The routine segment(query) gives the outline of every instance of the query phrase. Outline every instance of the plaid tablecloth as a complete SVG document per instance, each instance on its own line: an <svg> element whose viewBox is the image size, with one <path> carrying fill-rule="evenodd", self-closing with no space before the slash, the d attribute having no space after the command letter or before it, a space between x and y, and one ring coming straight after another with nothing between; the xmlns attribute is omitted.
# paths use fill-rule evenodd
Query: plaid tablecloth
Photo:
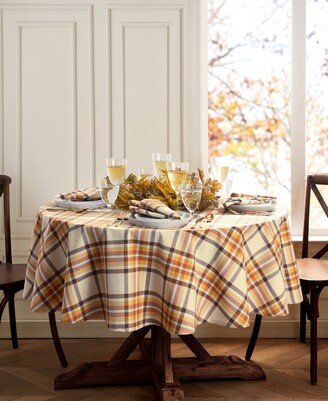
<svg viewBox="0 0 328 401"><path fill-rule="evenodd" d="M106 210L81 213L51 209L53 205L49 203L39 209L36 219L28 263L24 293L24 297L30 299L32 310L37 312L60 311L63 322L77 322L90 319L105 319L110 330L121 331L132 331L151 324L160 325L171 333L186 334L193 333L199 324L209 322L229 327L248 327L251 312L269 316L282 316L288 314L288 304L299 303L302 299L294 252L286 216L278 212L270 216L216 214L214 220L202 228L192 229L194 221L179 229L149 229L133 227L126 221L119 227L108 226L112 215Z"/></svg>

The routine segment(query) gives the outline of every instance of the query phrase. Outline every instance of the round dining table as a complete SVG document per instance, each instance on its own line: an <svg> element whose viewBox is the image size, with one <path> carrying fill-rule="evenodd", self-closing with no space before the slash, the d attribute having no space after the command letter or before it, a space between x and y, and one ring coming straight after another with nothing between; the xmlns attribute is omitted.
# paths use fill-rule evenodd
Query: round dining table
<svg viewBox="0 0 328 401"><path fill-rule="evenodd" d="M267 316L283 316L288 314L288 306L303 301L286 212L279 210L271 213L233 214L215 209L198 214L183 227L166 229L135 227L128 221L126 212L104 209L75 211L59 209L54 202L48 202L39 209L36 217L25 280L24 297L30 300L32 311L49 313L59 311L63 322L72 323L94 319L103 319L111 331L131 333L110 361L87 362L55 378L55 389L68 389L103 385L153 383L159 399L174 401L183 399L183 389L179 381L209 379L265 379L265 373L259 365L245 361L235 356L211 356L194 336L197 325L204 323L213 323L233 329L248 327L252 313ZM177 335L188 346L195 356L191 358L171 358L171 334ZM138 345L143 356L142 360L127 360ZM212 213L212 221L196 223L197 217ZM145 337L151 331L150 339Z"/></svg>

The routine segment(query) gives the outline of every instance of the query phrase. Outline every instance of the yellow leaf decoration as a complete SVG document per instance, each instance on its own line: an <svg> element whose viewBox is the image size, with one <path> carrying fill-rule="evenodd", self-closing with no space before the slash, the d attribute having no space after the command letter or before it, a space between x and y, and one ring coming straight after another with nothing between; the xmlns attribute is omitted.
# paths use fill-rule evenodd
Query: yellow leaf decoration
<svg viewBox="0 0 328 401"><path fill-rule="evenodd" d="M159 200L174 210L184 209L184 208L181 198L177 196L175 192L170 185L166 171L164 171L162 176L151 179L143 178L139 179L135 174L130 174L123 183L122 183L115 203L117 207L128 210L129 206L129 202L132 200L140 200L150 198ZM218 204L216 193L221 187L221 185L217 180L206 179L203 170L198 170L203 186L201 202L198 210L201 211L211 206L216 208Z"/></svg>

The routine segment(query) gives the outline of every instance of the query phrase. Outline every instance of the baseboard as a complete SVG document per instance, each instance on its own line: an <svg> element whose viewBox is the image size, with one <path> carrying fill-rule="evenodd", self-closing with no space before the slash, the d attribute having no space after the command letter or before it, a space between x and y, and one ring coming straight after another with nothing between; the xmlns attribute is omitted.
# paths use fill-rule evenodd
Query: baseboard
<svg viewBox="0 0 328 401"><path fill-rule="evenodd" d="M61 338L123 338L127 337L128 333L115 332L109 331L103 321L89 321L84 323L72 324L65 324L58 321L58 328ZM260 334L261 338L298 338L299 325L298 321L290 320L276 320L263 321ZM213 324L203 324L197 328L196 332L197 338L249 338L251 331L251 327L246 329L229 329ZM51 336L48 321L18 321L17 326L18 334L20 338L50 338ZM320 320L318 324L318 338L328 338L328 320ZM8 321L1 322L0 338L10 338L10 330Z"/></svg>

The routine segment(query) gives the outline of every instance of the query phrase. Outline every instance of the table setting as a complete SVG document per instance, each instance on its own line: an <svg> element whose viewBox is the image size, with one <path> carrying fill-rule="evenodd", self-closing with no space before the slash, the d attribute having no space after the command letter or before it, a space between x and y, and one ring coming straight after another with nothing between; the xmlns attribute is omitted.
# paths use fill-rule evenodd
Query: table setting
<svg viewBox="0 0 328 401"><path fill-rule="evenodd" d="M242 214L269 214L276 210L276 198L271 196L231 193L232 180L227 178L229 170L228 164L223 157L211 157L209 171L211 178L206 179L203 170L189 173L189 162L171 162L171 154L152 153L154 170L139 169L136 174L132 173L126 179L127 159L106 158L107 170L107 176L99 180L99 186L86 188L82 190L75 190L54 196L55 207L82 212L89 210L96 210L104 208L130 210L132 217L131 221L136 223L140 226L140 216L146 225L148 221L155 228L157 223L150 219L159 219L178 220L177 216L174 217L174 211L181 214L185 223L187 223L187 213L191 219L196 210L202 211L207 208L222 208L223 213ZM161 202L163 208L168 207L172 211L167 214L157 213L149 208L145 214L146 208L141 208L138 203L150 200ZM171 228L174 223L170 224L166 221L165 223L158 223L163 227L167 222ZM181 223L175 222L181 227Z"/></svg>
<svg viewBox="0 0 328 401"><path fill-rule="evenodd" d="M273 196L232 193L228 173L229 169L221 159L210 160L209 177L201 170L190 171L188 162L172 162L170 154L152 154L154 172L143 170L127 175L127 159L106 159L107 177L100 180L99 186L62 193L40 207L36 217L25 282L24 297L30 300L32 312L60 311L62 322L73 323L95 319L104 319L109 330L120 332L132 332L111 360L99 363L89 362L68 373L56 377L55 389L65 389L90 386L153 382L158 396L172 401L183 399L183 391L179 381L215 378L264 379L265 374L260 366L233 356L211 357L194 336L197 326L206 323L238 329L250 326L252 313L267 316L283 316L288 314L288 305L301 302L302 297L286 211L276 207L276 200ZM194 352L195 358L172 359L170 353L171 334L177 335ZM138 345L144 358L139 361L127 361L128 356ZM151 331L151 339L144 338Z"/></svg>

